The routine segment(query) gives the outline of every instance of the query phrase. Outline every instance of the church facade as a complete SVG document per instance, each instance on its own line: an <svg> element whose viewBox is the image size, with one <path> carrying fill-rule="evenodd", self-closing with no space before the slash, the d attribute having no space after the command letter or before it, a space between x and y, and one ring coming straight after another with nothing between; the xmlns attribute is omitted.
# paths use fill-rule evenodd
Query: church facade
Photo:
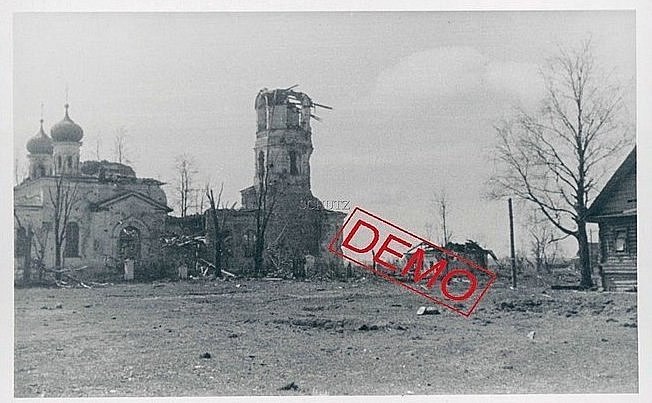
<svg viewBox="0 0 652 403"><path fill-rule="evenodd" d="M51 128L51 137L44 132L42 119L40 130L27 144L29 167L28 178L14 188L15 260L15 277L18 281L26 275L25 268L28 263L36 261L46 267L87 268L121 270L126 259L135 260L137 270L160 257L160 237L164 228L166 215L172 210L167 205L166 195L161 188L162 182L149 178L138 178L132 168L120 163L104 161L80 161L83 129L70 118L66 103L64 119Z"/></svg>

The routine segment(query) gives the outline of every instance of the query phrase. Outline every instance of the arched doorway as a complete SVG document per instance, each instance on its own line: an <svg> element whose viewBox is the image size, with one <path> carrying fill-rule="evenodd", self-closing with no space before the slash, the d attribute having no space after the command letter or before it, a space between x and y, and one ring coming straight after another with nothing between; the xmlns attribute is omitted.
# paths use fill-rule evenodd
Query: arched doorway
<svg viewBox="0 0 652 403"><path fill-rule="evenodd" d="M118 242L118 250L120 258L124 260L125 259L139 260L141 251L141 235L138 228L131 226L127 226L120 231Z"/></svg>

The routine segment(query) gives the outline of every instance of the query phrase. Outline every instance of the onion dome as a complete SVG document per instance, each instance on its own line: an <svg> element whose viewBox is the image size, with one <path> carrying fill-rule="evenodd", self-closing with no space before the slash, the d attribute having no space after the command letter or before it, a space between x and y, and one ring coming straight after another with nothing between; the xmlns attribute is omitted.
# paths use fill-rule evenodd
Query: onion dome
<svg viewBox="0 0 652 403"><path fill-rule="evenodd" d="M83 135L83 131L81 127L77 124L69 117L68 112L69 105L65 103L65 116L63 120L55 124L51 129L51 136L53 141L58 142L78 142L82 139Z"/></svg>
<svg viewBox="0 0 652 403"><path fill-rule="evenodd" d="M43 118L40 121L40 129L38 133L28 141L26 147L30 154L53 154L53 147L52 140L48 137L43 128Z"/></svg>

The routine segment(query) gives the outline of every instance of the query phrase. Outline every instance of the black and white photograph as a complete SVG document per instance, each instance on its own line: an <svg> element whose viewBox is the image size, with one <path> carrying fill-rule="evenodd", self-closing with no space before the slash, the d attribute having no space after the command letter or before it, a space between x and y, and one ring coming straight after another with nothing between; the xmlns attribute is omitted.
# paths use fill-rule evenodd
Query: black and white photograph
<svg viewBox="0 0 652 403"><path fill-rule="evenodd" d="M328 8L304 9L298 1L291 8L243 9L17 9L10 13L9 107L2 137L5 151L7 253L5 257L7 330L4 352L11 357L7 399L72 398L234 398L321 399L380 396L408 399L492 395L565 401L565 394L612 401L639 401L646 380L644 315L638 300L651 288L639 250L645 253L637 204L648 171L636 169L651 149L642 141L650 127L642 100L641 59L649 56L650 39L640 36L641 12L635 6L538 8L364 9Z"/></svg>

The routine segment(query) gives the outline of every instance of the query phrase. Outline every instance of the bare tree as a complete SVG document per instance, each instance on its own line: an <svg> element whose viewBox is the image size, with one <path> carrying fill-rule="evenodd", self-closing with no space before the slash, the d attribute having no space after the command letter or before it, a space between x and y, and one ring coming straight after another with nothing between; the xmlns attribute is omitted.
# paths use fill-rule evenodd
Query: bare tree
<svg viewBox="0 0 652 403"><path fill-rule="evenodd" d="M32 239L35 244L35 249L34 249L36 257L35 262L38 269L38 279L42 280L45 269L45 256L47 249L49 236L51 229L51 223L47 222L42 224L40 228Z"/></svg>
<svg viewBox="0 0 652 403"><path fill-rule="evenodd" d="M616 157L625 145L629 144L627 133L618 116L624 105L621 91L616 85L610 85L608 77L599 77L591 51L590 42L586 41L577 49L568 50L560 48L558 54L550 59L542 72L547 89L543 107L538 113L529 113L521 109L512 120L503 122L496 127L499 141L494 152L500 167L493 180L494 194L499 196L514 195L535 205L546 219L564 234L575 238L578 244L581 273L581 287L588 288L593 285L590 269L586 224L587 209L606 164Z"/></svg>
<svg viewBox="0 0 652 403"><path fill-rule="evenodd" d="M80 200L77 183L72 183L64 176L60 176L56 179L55 186L48 186L47 191L53 214L53 224L55 248L55 270L61 271L63 261L62 254L62 248L66 240L69 220L73 210Z"/></svg>
<svg viewBox="0 0 652 403"><path fill-rule="evenodd" d="M177 203L181 217L186 217L193 204L192 205L194 191L193 186L195 176L197 172L194 167L194 163L193 158L186 154L182 154L177 157L175 166L176 170L177 179L175 180L176 186L175 190L177 195Z"/></svg>
<svg viewBox="0 0 652 403"><path fill-rule="evenodd" d="M213 234L214 250L214 257L213 262L215 269L216 277L222 277L222 257L224 246L224 241L228 233L225 227L226 221L226 214L222 214L222 221L220 222L218 215L218 210L220 206L223 190L223 183L222 183L216 199L214 193L209 184L206 185L205 193L209 203L209 214L211 218Z"/></svg>
<svg viewBox="0 0 652 403"><path fill-rule="evenodd" d="M195 213L200 214L204 213L204 206L207 201L209 201L207 195L208 197L208 193L207 193L202 189L195 189L193 190L194 196L194 203L193 205ZM210 203L209 206L210 208Z"/></svg>
<svg viewBox="0 0 652 403"><path fill-rule="evenodd" d="M20 230L21 237L17 237L15 241L19 250L19 254L23 259L23 282L26 283L30 282L31 278L31 257L32 253L31 250L34 233L31 222L28 222L25 227L14 209L15 226Z"/></svg>
<svg viewBox="0 0 652 403"><path fill-rule="evenodd" d="M21 230L23 236L15 240L20 243L21 250L20 256L24 259L23 262L24 271L23 280L28 283L31 279L31 270L35 263L38 270L38 277L41 281L45 268L45 255L47 248L47 243L51 229L50 223L44 223L36 229L29 220L25 225L14 209L15 227ZM34 251L35 259L32 259L33 253Z"/></svg>
<svg viewBox="0 0 652 403"><path fill-rule="evenodd" d="M534 259L536 271L539 272L543 271L550 272L550 264L555 260L558 249L558 242L568 237L570 235L560 235L558 230L537 209L532 209L527 219L526 225L528 233L530 236L530 251Z"/></svg>
<svg viewBox="0 0 652 403"><path fill-rule="evenodd" d="M270 167L274 165L269 159L269 152L268 150L264 163L261 165L258 177L259 182L255 215L256 229L254 247L254 266L255 274L259 276L263 274L264 270L264 253L266 245L265 236L268 226L270 218L271 218L276 205L278 188L272 182L270 175Z"/></svg>
<svg viewBox="0 0 652 403"><path fill-rule="evenodd" d="M441 243L442 242L444 247L451 241L453 233L449 229L447 221L449 210L449 201L447 193L445 190L442 190L433 192L432 203L433 209L436 213L440 222L442 233Z"/></svg>
<svg viewBox="0 0 652 403"><path fill-rule="evenodd" d="M114 138L114 160L119 163L127 163L127 136L125 127L121 127L116 130L116 134ZM99 142L98 147L97 153L99 156Z"/></svg>

